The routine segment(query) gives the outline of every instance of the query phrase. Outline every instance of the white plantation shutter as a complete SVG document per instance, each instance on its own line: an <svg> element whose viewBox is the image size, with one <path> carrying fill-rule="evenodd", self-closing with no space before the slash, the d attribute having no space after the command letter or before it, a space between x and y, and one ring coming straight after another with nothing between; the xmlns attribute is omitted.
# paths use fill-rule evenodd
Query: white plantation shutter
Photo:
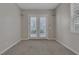
<svg viewBox="0 0 79 59"><path fill-rule="evenodd" d="M72 21L73 31L75 32L79 32L79 3L73 3L72 5L71 3L71 8L72 14L71 12L72 17Z"/></svg>

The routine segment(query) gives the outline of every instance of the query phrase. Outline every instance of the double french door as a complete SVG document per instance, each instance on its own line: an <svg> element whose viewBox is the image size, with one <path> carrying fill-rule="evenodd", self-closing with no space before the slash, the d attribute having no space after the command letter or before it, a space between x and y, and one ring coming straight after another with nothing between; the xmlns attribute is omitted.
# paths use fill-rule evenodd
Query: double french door
<svg viewBox="0 0 79 59"><path fill-rule="evenodd" d="M40 15L36 16L38 15L31 15L31 17L30 15L28 20L29 22L29 26L28 24L29 29L27 30L29 30L28 35L29 33L29 39L47 39L47 16L42 15L44 16Z"/></svg>

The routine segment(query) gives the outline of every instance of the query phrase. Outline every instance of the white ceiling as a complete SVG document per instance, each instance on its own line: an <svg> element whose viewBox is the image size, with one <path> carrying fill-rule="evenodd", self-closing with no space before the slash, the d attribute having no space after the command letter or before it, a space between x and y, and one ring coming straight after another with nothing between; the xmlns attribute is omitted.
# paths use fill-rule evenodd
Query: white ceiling
<svg viewBox="0 0 79 59"><path fill-rule="evenodd" d="M31 9L55 9L58 5L58 3L18 3L17 5L22 9L24 10Z"/></svg>

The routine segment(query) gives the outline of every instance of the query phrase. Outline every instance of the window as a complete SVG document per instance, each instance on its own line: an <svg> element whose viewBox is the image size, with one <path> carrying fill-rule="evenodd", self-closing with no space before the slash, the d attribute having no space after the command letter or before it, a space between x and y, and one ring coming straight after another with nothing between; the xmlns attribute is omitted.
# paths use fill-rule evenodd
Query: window
<svg viewBox="0 0 79 59"><path fill-rule="evenodd" d="M73 31L78 33L79 31L79 4L77 3L73 3L72 5L71 3L71 8L72 14L71 12L72 16L72 27Z"/></svg>

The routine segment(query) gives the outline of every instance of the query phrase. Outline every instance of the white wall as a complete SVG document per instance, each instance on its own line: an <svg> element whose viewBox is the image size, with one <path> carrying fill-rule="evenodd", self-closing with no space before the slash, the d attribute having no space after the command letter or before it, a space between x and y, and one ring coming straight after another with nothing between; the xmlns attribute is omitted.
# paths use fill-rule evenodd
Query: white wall
<svg viewBox="0 0 79 59"><path fill-rule="evenodd" d="M71 17L70 4L66 3L64 3L59 6L58 7L56 10L56 31L57 41L64 45L65 46L70 49L74 52L78 54L79 54L79 45L78 47L79 43L79 33L72 33L70 29L71 24L70 26Z"/></svg>
<svg viewBox="0 0 79 59"><path fill-rule="evenodd" d="M56 22L55 24L56 19L55 21L55 16L52 15L55 15L54 11L50 10L25 10L23 11L22 22L22 38L23 38L27 39L28 37L28 16L32 14L35 15L33 14L38 15L44 14L42 15L48 15L48 37L49 39L53 39L56 38L55 32L56 28L55 30L56 25L55 27ZM53 22L53 23L52 24L52 22Z"/></svg>
<svg viewBox="0 0 79 59"><path fill-rule="evenodd" d="M20 28L21 30L20 25L21 25L20 22L20 11L15 4L5 4L7 3L3 4L4 3L0 4L0 53L1 53L12 45L16 42L20 40Z"/></svg>

